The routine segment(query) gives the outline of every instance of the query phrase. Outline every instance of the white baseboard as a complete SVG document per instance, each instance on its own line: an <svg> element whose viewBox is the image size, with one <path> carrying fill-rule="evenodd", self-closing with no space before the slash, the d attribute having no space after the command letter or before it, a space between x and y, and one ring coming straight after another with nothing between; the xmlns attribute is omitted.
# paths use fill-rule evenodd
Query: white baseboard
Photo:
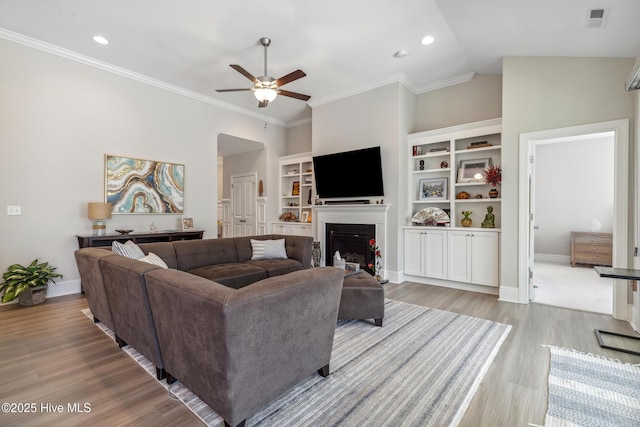
<svg viewBox="0 0 640 427"><path fill-rule="evenodd" d="M564 265L570 265L570 256L566 255L547 254L535 253L534 256L534 262L547 262Z"/></svg>
<svg viewBox="0 0 640 427"><path fill-rule="evenodd" d="M56 282L56 284L49 284L47 291L47 298L73 294L77 294L81 292L81 283L80 279L76 279L70 280Z"/></svg>
<svg viewBox="0 0 640 427"><path fill-rule="evenodd" d="M519 303L519 290L517 287L513 287L501 286L499 294L499 301L502 301L514 303Z"/></svg>

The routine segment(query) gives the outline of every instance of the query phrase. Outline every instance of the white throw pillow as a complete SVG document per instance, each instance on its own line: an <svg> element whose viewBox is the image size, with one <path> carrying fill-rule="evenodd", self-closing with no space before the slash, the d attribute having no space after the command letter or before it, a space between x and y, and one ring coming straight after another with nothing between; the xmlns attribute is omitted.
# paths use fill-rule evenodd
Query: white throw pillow
<svg viewBox="0 0 640 427"><path fill-rule="evenodd" d="M112 251L120 255L125 257L139 260L145 256L144 252L140 248L137 244L130 240L123 244L119 242L115 241L112 244Z"/></svg>
<svg viewBox="0 0 640 427"><path fill-rule="evenodd" d="M287 255L285 247L285 239L271 240L259 240L251 239L252 251L252 259L272 259L287 258Z"/></svg>
<svg viewBox="0 0 640 427"><path fill-rule="evenodd" d="M161 267L165 269L169 268L168 267L166 263L159 256L152 252L148 252L150 253L144 257L139 259L139 261L141 261L160 266Z"/></svg>

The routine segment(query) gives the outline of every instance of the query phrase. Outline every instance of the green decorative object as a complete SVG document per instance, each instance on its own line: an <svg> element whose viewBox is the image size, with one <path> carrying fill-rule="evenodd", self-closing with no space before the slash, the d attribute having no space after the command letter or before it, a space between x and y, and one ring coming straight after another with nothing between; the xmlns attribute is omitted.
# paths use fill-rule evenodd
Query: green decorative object
<svg viewBox="0 0 640 427"><path fill-rule="evenodd" d="M17 264L11 265L3 275L3 283L0 283L0 292L2 294L2 303L13 301L24 293L30 294L25 298L21 298L20 305L33 305L44 301L44 297L46 294L46 287L50 281L55 283L54 278L63 277L61 274L55 273L56 267L50 266L48 262L38 263L37 258L27 267ZM35 290L35 293L30 293Z"/></svg>
<svg viewBox="0 0 640 427"><path fill-rule="evenodd" d="M472 224L472 219L468 217L474 212L470 211L461 211L462 215L464 215L464 218L461 219L461 225L464 227L470 227Z"/></svg>
<svg viewBox="0 0 640 427"><path fill-rule="evenodd" d="M481 225L482 228L495 228L495 216L493 213L493 207L488 205L487 209L487 213L484 220Z"/></svg>

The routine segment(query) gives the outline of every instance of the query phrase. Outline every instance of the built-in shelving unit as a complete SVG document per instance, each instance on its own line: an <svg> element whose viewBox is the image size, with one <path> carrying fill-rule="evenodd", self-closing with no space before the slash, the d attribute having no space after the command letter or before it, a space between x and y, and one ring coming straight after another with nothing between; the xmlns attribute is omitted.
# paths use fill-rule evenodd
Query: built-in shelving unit
<svg viewBox="0 0 640 427"><path fill-rule="evenodd" d="M279 182L279 219L272 226L274 233L285 234L312 235L312 207L314 196L313 173L313 161L310 152L305 154L280 157L279 164L280 177ZM287 216L293 218L287 220Z"/></svg>
<svg viewBox="0 0 640 427"><path fill-rule="evenodd" d="M488 208L492 205L496 228L500 227L501 197L490 198L489 191L494 187L500 193L500 188L485 183L483 178L476 180L468 176L460 176L462 165L485 164L501 165L501 119L487 121L412 134L408 137L409 163L410 169L408 187L410 192L409 197L411 204L409 208L410 217L425 207L438 207L449 213L452 227L460 227L461 211L473 210L471 217L474 226L480 227ZM441 197L424 194L424 184L443 180L445 189ZM469 198L461 199L462 192L469 193ZM465 167L466 172L472 171L473 167Z"/></svg>
<svg viewBox="0 0 640 427"><path fill-rule="evenodd" d="M409 159L407 225L404 229L404 274L410 280L488 293L497 294L499 281L501 205L500 188L487 184L484 179L484 170L490 165L501 166L501 118L480 122L412 134L408 138L408 153ZM439 208L448 213L451 222L446 226L414 226L410 220L416 213L425 208ZM494 216L494 228L481 228L490 205ZM463 211L471 211L472 227L462 227ZM499 196L492 198L489 191L495 187Z"/></svg>

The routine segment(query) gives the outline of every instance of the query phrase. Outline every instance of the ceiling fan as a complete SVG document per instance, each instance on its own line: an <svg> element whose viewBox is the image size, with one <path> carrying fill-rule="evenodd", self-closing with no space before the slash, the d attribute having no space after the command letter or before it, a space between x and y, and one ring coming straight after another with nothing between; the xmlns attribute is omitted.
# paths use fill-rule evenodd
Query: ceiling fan
<svg viewBox="0 0 640 427"><path fill-rule="evenodd" d="M267 49L272 40L266 37L261 37L260 42L264 47L264 75L259 77L255 77L239 65L231 64L231 67L250 80L255 84L252 88L232 89L217 89L216 92L253 91L255 96L259 100L258 107L265 107L276 98L277 94L305 101L309 100L311 96L280 89L281 86L306 76L302 70L298 69L278 79L275 79L267 75Z"/></svg>

